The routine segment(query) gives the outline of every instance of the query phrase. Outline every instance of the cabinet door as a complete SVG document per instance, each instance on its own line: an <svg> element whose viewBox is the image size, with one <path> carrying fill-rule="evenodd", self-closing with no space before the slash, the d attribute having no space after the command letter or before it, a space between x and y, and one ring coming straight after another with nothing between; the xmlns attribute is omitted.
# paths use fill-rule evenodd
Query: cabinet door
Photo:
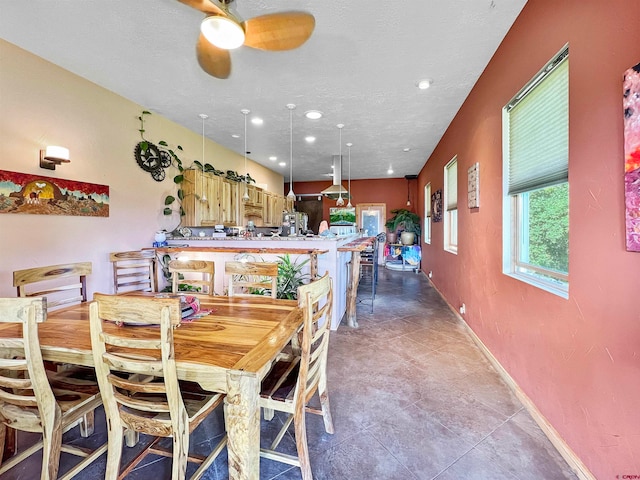
<svg viewBox="0 0 640 480"><path fill-rule="evenodd" d="M238 224L238 183L229 180L223 179L220 200L222 223L226 226L234 226Z"/></svg>
<svg viewBox="0 0 640 480"><path fill-rule="evenodd" d="M207 198L200 196L199 200L195 200L200 212L200 221L195 225L213 225L222 223L222 219L220 203L222 179L214 175L205 173L199 172L202 179L202 189Z"/></svg>
<svg viewBox="0 0 640 480"><path fill-rule="evenodd" d="M213 225L221 222L220 213L220 178L210 174L205 174L198 170L184 170L184 180L181 185L184 196L182 203L185 214L182 225L189 226Z"/></svg>

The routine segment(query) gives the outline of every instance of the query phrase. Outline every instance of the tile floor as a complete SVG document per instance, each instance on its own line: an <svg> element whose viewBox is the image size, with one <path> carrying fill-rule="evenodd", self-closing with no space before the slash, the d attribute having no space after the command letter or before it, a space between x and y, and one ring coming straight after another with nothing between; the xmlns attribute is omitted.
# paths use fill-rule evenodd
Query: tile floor
<svg viewBox="0 0 640 480"><path fill-rule="evenodd" d="M325 434L321 417L308 415L307 426L314 478L337 480L492 479L548 480L577 478L472 341L456 317L422 274L384 270L379 271L378 290L372 314L370 302L358 304L359 329L351 329L343 324L331 337L329 356L329 387L335 434ZM221 411L197 429L191 447L202 454L219 440L223 427ZM126 479L170 478L170 460L147 456L145 463L132 472ZM262 459L260 479L301 479L300 469ZM3 480L31 479L39 477L39 457L34 458L2 475ZM209 480L228 478L225 450L204 477ZM89 439L79 439L76 428L64 437L80 444L99 444L106 439L103 428ZM76 478L93 479L103 477L106 459L102 458ZM262 422L262 442L266 445L278 429L283 417L277 416L273 422ZM63 453L61 461L61 474L76 460ZM289 435L281 447L295 453L295 441ZM137 449L125 449L124 457L131 457ZM366 300L365 281L362 286L362 297ZM103 423L103 416L97 416L97 425ZM190 464L188 475L196 469Z"/></svg>

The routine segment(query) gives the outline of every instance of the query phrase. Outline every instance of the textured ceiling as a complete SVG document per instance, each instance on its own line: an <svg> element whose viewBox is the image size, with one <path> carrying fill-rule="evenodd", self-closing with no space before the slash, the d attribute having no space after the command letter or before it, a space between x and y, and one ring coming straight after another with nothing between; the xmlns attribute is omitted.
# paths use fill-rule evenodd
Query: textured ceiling
<svg viewBox="0 0 640 480"><path fill-rule="evenodd" d="M205 136L241 154L244 146L242 108L265 120L262 126L247 125L247 146L251 159L281 173L289 180L289 103L297 104L293 119L293 175L294 181L326 180L333 158L340 150L338 123L346 125L342 131L343 179L347 179L348 155L347 142L351 142L351 179L398 177L419 172L527 0L408 0L390 3L355 0L340 2L301 0L236 0L235 9L244 19L287 10L301 10L313 14L317 23L313 35L300 49L281 52L266 52L244 47L231 52L232 72L227 80L216 79L203 72L196 61L195 44L203 14L174 0L39 0L5 1L0 2L0 37L201 134L202 126L199 114L206 113ZM324 112L324 118L313 122L302 115L311 108ZM427 90L416 89L418 79L432 78L432 87ZM306 143L304 137L310 135L317 137L313 144Z"/></svg>

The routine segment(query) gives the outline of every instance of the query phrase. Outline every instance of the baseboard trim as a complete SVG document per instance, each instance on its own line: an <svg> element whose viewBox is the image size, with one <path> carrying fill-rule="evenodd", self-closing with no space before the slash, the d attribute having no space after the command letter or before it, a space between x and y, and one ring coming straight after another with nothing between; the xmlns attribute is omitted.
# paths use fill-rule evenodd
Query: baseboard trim
<svg viewBox="0 0 640 480"><path fill-rule="evenodd" d="M594 476L575 453L568 445L556 430L539 410L534 403L524 392L510 375L504 368L464 319L457 311L445 298L433 283L429 281L431 285L440 295L454 314L463 324L473 340L501 377L521 402L544 433L580 480L598 480Z"/></svg>

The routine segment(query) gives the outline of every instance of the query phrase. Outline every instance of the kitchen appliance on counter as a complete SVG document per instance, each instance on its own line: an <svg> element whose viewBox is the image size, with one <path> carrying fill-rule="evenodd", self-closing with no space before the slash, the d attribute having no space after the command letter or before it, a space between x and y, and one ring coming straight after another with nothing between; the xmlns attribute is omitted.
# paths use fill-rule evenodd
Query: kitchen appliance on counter
<svg viewBox="0 0 640 480"><path fill-rule="evenodd" d="M212 234L211 235L212 238L222 238L226 237L226 233L223 225L218 224L214 226L214 230Z"/></svg>
<svg viewBox="0 0 640 480"><path fill-rule="evenodd" d="M282 232L289 236L293 236L304 235L308 229L308 214L301 212L283 212L282 228Z"/></svg>

